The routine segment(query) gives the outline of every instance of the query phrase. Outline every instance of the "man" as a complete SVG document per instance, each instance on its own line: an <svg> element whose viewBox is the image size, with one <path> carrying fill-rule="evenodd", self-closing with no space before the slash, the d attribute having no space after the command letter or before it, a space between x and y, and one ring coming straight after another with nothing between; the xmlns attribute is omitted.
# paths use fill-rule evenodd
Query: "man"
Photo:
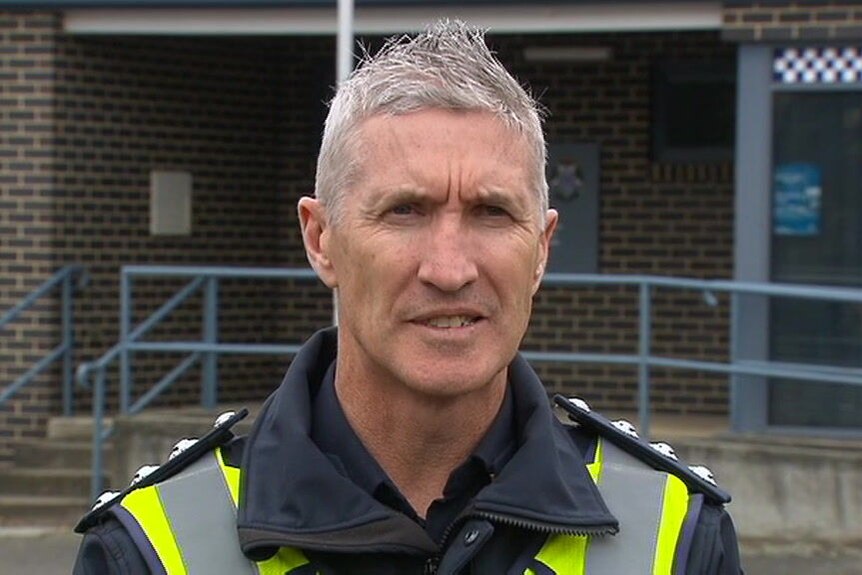
<svg viewBox="0 0 862 575"><path fill-rule="evenodd" d="M123 573L432 574L736 574L740 572L734 528L723 509L671 474L656 471L583 426L563 426L553 415L541 382L517 353L545 267L558 213L548 208L544 142L535 102L488 52L481 33L459 23L443 22L416 38L393 41L340 86L326 122L317 175L316 197L299 200L299 217L308 259L324 283L338 292L339 328L314 335L295 358L280 388L268 399L249 437L224 442L209 438L193 457L186 454L100 507L81 523L87 530L74 573Z"/></svg>

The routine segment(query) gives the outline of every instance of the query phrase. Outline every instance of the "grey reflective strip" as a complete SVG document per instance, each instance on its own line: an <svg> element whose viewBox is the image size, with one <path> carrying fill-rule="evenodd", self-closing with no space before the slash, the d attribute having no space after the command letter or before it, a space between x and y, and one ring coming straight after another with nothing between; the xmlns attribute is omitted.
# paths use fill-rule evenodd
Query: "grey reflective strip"
<svg viewBox="0 0 862 575"><path fill-rule="evenodd" d="M211 452L192 464L181 473L156 486L162 503L180 549L189 575L257 575L258 571L256 565L243 555L239 545L236 526L236 510L215 454Z"/></svg>
<svg viewBox="0 0 862 575"><path fill-rule="evenodd" d="M601 440L601 455L602 463L608 463L627 466L638 469L651 469L647 464L626 452L609 441Z"/></svg>
<svg viewBox="0 0 862 575"><path fill-rule="evenodd" d="M630 574L652 574L662 511L666 476L647 467L609 442L602 442L602 468L598 488L611 512L620 522L620 531L616 536L592 537L588 545L586 569L586 575Z"/></svg>

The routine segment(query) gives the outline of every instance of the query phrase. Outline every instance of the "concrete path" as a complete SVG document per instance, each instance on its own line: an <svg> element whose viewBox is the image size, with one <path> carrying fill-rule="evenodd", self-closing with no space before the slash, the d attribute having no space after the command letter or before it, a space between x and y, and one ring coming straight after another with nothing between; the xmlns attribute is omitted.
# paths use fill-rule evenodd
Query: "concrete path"
<svg viewBox="0 0 862 575"><path fill-rule="evenodd" d="M39 530L15 529L0 528L0 575L36 574L41 575L70 575L80 539L77 535ZM784 554L748 555L743 562L747 575L862 575L862 555L854 554L837 554L827 557L808 556L802 557Z"/></svg>
<svg viewBox="0 0 862 575"><path fill-rule="evenodd" d="M70 575L80 539L77 535L64 532L48 532L38 529L14 528L0 528L0 575L19 575L28 574L51 575Z"/></svg>
<svg viewBox="0 0 862 575"><path fill-rule="evenodd" d="M843 556L822 558L814 557L801 558L792 556L756 556L747 558L743 565L747 575L862 575L862 557L856 556Z"/></svg>

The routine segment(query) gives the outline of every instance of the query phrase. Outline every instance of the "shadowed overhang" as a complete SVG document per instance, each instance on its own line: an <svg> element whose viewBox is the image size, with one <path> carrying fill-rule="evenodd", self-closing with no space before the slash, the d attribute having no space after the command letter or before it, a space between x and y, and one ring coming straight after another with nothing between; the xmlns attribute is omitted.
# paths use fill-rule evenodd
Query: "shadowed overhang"
<svg viewBox="0 0 862 575"><path fill-rule="evenodd" d="M354 27L356 34L386 34L420 30L428 23L442 17L458 18L499 33L604 32L686 30L718 30L721 26L721 2L698 0L581 0L537 2L505 0L357 0ZM336 0L69 0L13 0L0 3L0 7L60 10L64 14L64 30L72 34L292 35L327 35L336 33Z"/></svg>

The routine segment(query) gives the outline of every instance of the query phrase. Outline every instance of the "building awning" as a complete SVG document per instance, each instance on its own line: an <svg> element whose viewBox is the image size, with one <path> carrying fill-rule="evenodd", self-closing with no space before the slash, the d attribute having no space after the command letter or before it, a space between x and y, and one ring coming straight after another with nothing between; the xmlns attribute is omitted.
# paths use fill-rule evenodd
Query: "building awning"
<svg viewBox="0 0 862 575"><path fill-rule="evenodd" d="M357 34L387 34L416 31L442 17L457 18L488 29L493 33L556 33L705 30L718 30L721 26L721 1L668 0L661 2L634 0L624 2L598 0L539 4L510 1L463 0L459 2L404 0L358 0L355 12L354 29ZM64 12L64 29L71 34L212 35L328 35L336 33L336 9L334 0L302 1L257 0L250 2L219 0L180 0L173 2L150 0L144 3L127 0L92 0L88 2L55 0L51 5Z"/></svg>
<svg viewBox="0 0 862 575"><path fill-rule="evenodd" d="M334 7L338 0L4 0L0 8L57 8L61 9L84 8L249 8L274 7ZM355 0L355 6L397 7L414 6L434 7L515 5L535 6L537 2L529 0ZM711 4L708 0L544 0L538 3L547 6L554 5L598 5L667 4ZM747 2L751 0L725 0L725 3ZM780 0L761 0L761 3L766 3Z"/></svg>

